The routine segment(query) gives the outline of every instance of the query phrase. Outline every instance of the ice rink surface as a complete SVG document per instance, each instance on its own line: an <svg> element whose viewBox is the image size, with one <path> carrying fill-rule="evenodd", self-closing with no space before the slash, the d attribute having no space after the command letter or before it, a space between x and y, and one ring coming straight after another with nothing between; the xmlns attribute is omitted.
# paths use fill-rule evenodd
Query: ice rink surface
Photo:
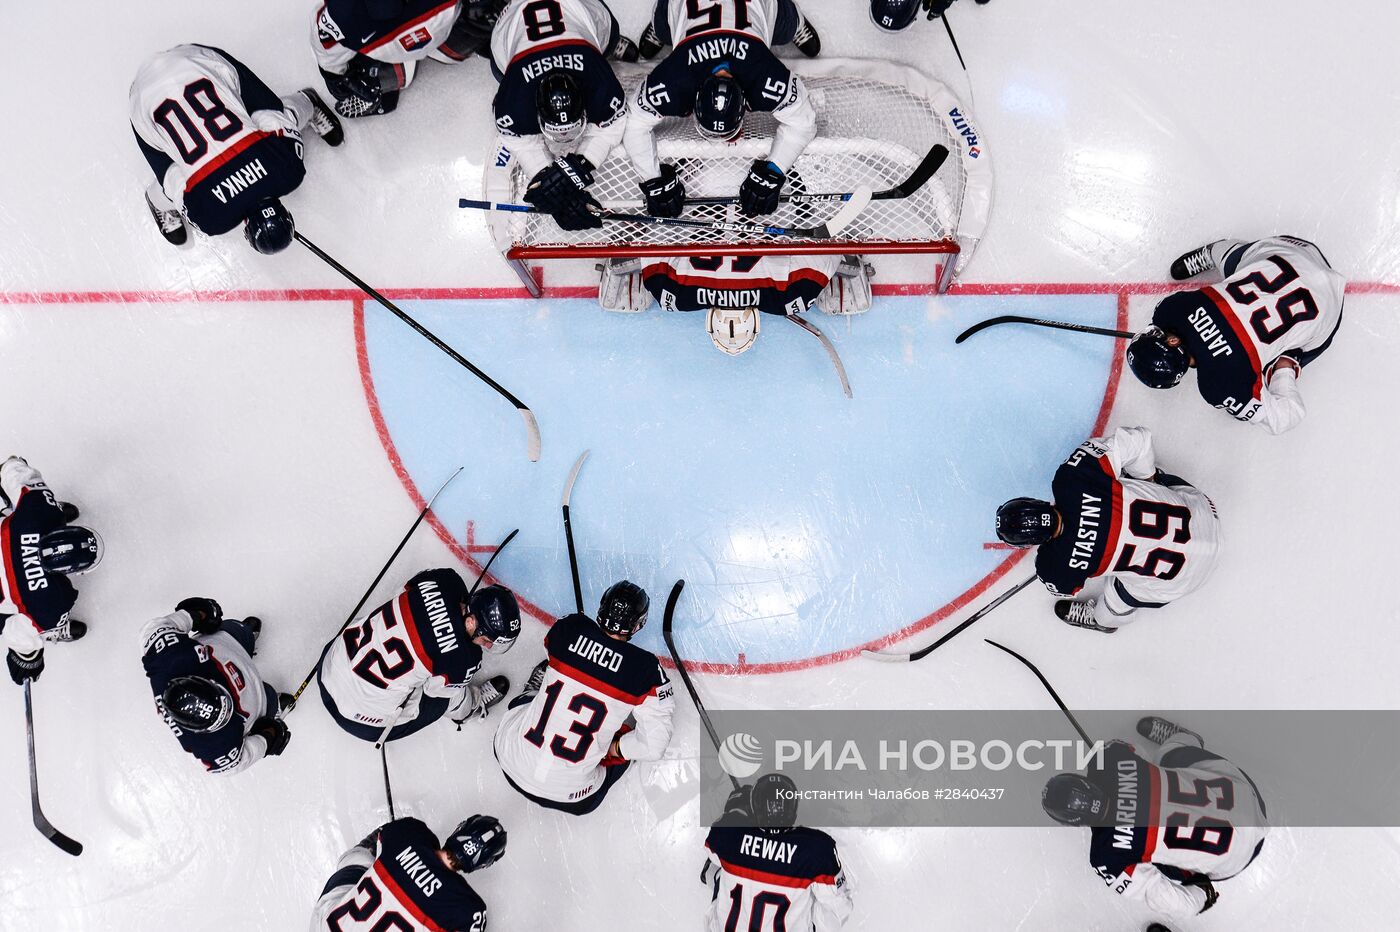
<svg viewBox="0 0 1400 932"><path fill-rule="evenodd" d="M675 577L690 580L676 625L683 654L700 664L699 687L713 708L1045 708L1042 688L971 632L923 663L889 669L851 655L873 641L921 645L1028 570L991 542L993 508L1008 496L1044 492L1056 462L1099 425L1150 425L1164 466L1196 483L1218 503L1227 537L1221 567L1204 590L1109 639L1060 625L1037 587L977 626L1035 659L1072 708L1396 708L1400 614L1385 582L1393 565L1395 426L1387 403L1400 392L1400 127L1389 42L1400 19L1392 4L996 0L952 8L972 92L937 23L885 37L856 2L805 2L832 55L893 58L925 69L964 96L996 158L996 200L987 237L952 295L887 297L851 324L814 315L846 358L856 398L845 401L815 340L770 323L745 357L720 357L695 317L609 315L578 296L524 300L477 217L453 206L477 190L491 132L487 65L424 66L395 115L348 125L341 150L309 142L307 183L286 201L302 231L432 327L536 409L546 453L531 466L512 410L301 249L261 258L236 234L174 250L154 230L140 195L149 178L127 126L126 86L147 54L187 40L225 47L283 93L318 81L307 44L310 3L5 5L0 22L6 36L65 36L62 63L44 41L14 46L4 112L14 133L0 160L0 282L4 449L25 455L105 536L107 558L79 583L87 640L54 648L34 694L45 809L88 849L75 861L48 845L29 825L20 690L0 685L0 930L300 930L339 853L388 816L374 752L336 729L311 696L290 719L288 752L232 779L205 777L157 719L139 661L138 628L188 594L218 597L231 616L263 616L262 672L283 690L298 682L437 483L460 464L467 467L377 592L380 601L417 568L458 564L468 574L511 527L522 532L492 570L532 607L520 644L485 668L521 682L540 655L541 622L571 602L557 501L570 464L592 449L574 495L587 601L622 574L647 587L657 610ZM697 882L703 836L694 799L700 727L684 698L668 759L636 767L596 814L580 821L530 808L504 784L489 750L493 722L436 726L389 749L398 806L443 832L472 811L498 815L511 835L504 861L471 879L490 906L492 929L699 929L707 890ZM1315 240L1352 284L1337 344L1302 380L1309 420L1277 439L1205 407L1191 389L1152 394L1114 367L1113 342L1069 334L992 331L954 348L957 329L996 312L1141 326L1176 255L1214 238L1284 232ZM1150 918L1109 894L1087 864L1085 834L1052 829L833 830L857 891L853 929L1134 930ZM1400 831L1276 829L1248 872L1220 886L1220 903L1185 930L1385 929L1400 911ZM641 32L645 3L612 4L628 35ZM876 283L919 286L915 265L893 262ZM577 293L589 265L548 273Z"/></svg>

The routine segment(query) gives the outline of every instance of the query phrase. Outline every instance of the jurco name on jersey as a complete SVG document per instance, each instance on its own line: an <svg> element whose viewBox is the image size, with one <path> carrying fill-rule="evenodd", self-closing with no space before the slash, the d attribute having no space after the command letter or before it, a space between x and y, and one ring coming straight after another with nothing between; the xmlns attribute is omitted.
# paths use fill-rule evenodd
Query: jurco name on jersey
<svg viewBox="0 0 1400 932"><path fill-rule="evenodd" d="M569 651L584 659L595 663L613 672L618 672L624 659L621 654L601 644L579 636L568 647Z"/></svg>

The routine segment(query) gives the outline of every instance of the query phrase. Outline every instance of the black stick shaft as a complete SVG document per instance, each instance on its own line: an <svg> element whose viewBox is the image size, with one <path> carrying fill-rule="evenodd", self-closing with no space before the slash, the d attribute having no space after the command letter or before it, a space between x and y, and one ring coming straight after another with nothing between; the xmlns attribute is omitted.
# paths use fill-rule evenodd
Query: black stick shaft
<svg viewBox="0 0 1400 932"><path fill-rule="evenodd" d="M590 452L586 449L576 461L567 480L561 502L562 518L565 535L576 607L576 611L581 615L584 611L581 584L575 545L571 522L570 505L572 489L582 467Z"/></svg>
<svg viewBox="0 0 1400 932"><path fill-rule="evenodd" d="M380 750L385 792L391 821L396 819L395 807L393 801L392 790L387 762L387 744L381 745Z"/></svg>
<svg viewBox="0 0 1400 932"><path fill-rule="evenodd" d="M1035 581L1038 577L1033 573L1031 576L1007 590L930 645L908 654L890 654L873 651L864 651L863 655L885 661L903 661L913 662L924 658L977 622Z"/></svg>
<svg viewBox="0 0 1400 932"><path fill-rule="evenodd" d="M515 537L519 532L518 528L511 531L494 550L490 557L482 568L475 581L469 590L468 598L475 593L488 572L495 559L507 546Z"/></svg>
<svg viewBox="0 0 1400 932"><path fill-rule="evenodd" d="M437 498L452 480L462 472L463 467L459 467L439 488L430 500L426 503L370 585L332 638L338 637L357 616L387 572L425 518ZM319 658L317 664L310 670L293 695L292 701L283 712L284 716L294 709L298 700L314 677L319 666Z"/></svg>
<svg viewBox="0 0 1400 932"><path fill-rule="evenodd" d="M997 642L984 638L985 642L1009 654L1017 659L1034 673L1054 701L1086 744L1093 744L1092 740L1067 707L1053 687L1035 664L1017 652Z"/></svg>
<svg viewBox="0 0 1400 932"><path fill-rule="evenodd" d="M397 306L300 233L296 232L293 236L310 251L387 310L393 314L457 363L472 373L504 398L525 416L529 438L530 457L532 461L538 460L540 443L533 413L526 405L483 371Z"/></svg>
<svg viewBox="0 0 1400 932"><path fill-rule="evenodd" d="M668 597L663 620L663 637L674 664L690 696L704 727L717 751L721 748L721 742L688 672L678 653L674 643L673 624L676 605L685 585L684 580L678 580L674 585ZM728 775L735 789L741 788L739 782L732 774Z"/></svg>
<svg viewBox="0 0 1400 932"><path fill-rule="evenodd" d="M982 321L970 327L958 335L954 342L960 344L970 337L990 327L1008 324L1020 324L1106 336L1122 339L1132 339L1137 335L1133 332L1066 322L1012 315L1005 315Z"/></svg>
<svg viewBox="0 0 1400 932"><path fill-rule="evenodd" d="M944 26L953 48L963 70L967 73L967 67L951 26L946 11L941 17Z"/></svg>

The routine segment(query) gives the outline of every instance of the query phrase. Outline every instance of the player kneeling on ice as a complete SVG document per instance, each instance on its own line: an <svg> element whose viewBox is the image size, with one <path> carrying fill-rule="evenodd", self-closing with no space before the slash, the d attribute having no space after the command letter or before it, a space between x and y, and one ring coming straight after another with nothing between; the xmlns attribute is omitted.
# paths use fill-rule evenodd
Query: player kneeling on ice
<svg viewBox="0 0 1400 932"><path fill-rule="evenodd" d="M705 926L706 932L726 932L737 929L785 929L794 932L835 932L844 926L853 911L853 891L842 866L834 839L820 830L796 826L798 803L797 789L790 777L776 773L763 775L753 785L740 787L730 793L723 816L711 829L705 843L710 854L701 872L701 882L713 888Z"/></svg>
<svg viewBox="0 0 1400 932"><path fill-rule="evenodd" d="M1105 745L1101 759L1085 774L1059 774L1047 781L1042 794L1043 809L1061 824L1091 827L1090 864L1114 893L1141 900L1150 909L1174 919L1188 919L1211 908L1219 897L1213 884L1240 874L1258 856L1269 828L1266 807L1250 777L1235 764L1205 749L1200 735L1152 715L1139 720L1137 730L1144 738L1160 747L1153 762L1137 754L1129 743L1117 739Z"/></svg>
<svg viewBox="0 0 1400 932"><path fill-rule="evenodd" d="M39 678L45 667L44 646L47 642L80 640L87 632L86 624L69 616L79 594L68 576L83 574L97 565L103 554L102 540L92 529L69 524L80 516L76 505L58 500L44 481L42 475L21 457L11 456L0 465L0 494L4 507L0 514L0 642L7 647L7 668L16 685Z"/></svg>
<svg viewBox="0 0 1400 932"><path fill-rule="evenodd" d="M339 146L344 136L337 118L310 88L281 98L239 61L220 49L192 44L176 46L151 58L140 68L130 88L130 118L139 146L156 178L145 194L152 216L166 240L178 246L187 241L186 219L207 235L221 235L244 223L245 236L254 249L267 255L279 252L293 242L293 219L279 199L297 189L305 176L301 130L308 125L331 146Z"/></svg>
<svg viewBox="0 0 1400 932"><path fill-rule="evenodd" d="M548 658L535 667L522 695L512 700L493 741L496 756L510 785L525 797L546 808L581 816L593 812L634 761L658 760L672 737L673 687L655 655L628 642L645 625L650 600L642 589L625 579L609 587L602 597L597 622L580 613L559 619L544 637ZM635 730L626 722L635 719Z"/></svg>
<svg viewBox="0 0 1400 932"><path fill-rule="evenodd" d="M314 909L311 932L370 930L374 932L483 932L487 927L487 906L466 879L466 875L494 864L504 853L508 834L495 817L477 814L460 823L442 844L422 821L410 817L385 823L342 856Z"/></svg>
<svg viewBox="0 0 1400 932"><path fill-rule="evenodd" d="M1176 281L1205 276L1218 284L1170 295L1157 304L1150 327L1128 344L1127 363L1138 379L1151 388L1166 389L1178 385L1190 367L1196 369L1198 390L1205 400L1242 421L1257 423L1274 435L1296 427L1306 414L1297 383L1304 368L1329 348L1342 320L1345 281L1311 242L1282 235L1255 242L1219 240L1176 259L1170 271Z"/></svg>
<svg viewBox="0 0 1400 932"><path fill-rule="evenodd" d="M870 279L874 270L858 256L787 256L685 257L653 260L609 259L603 268L599 299L605 309L636 313L650 308L654 297L664 311L707 311L706 328L716 346L729 355L738 355L754 344L760 329L761 313L782 316L800 315L815 305L825 313L843 315L862 313L871 307Z"/></svg>
<svg viewBox="0 0 1400 932"><path fill-rule="evenodd" d="M1158 470L1150 433L1146 428L1119 428L1110 435L1085 441L1057 470L1052 481L1053 502L1018 497L1003 504L996 513L996 530L1001 541L1019 547L1038 546L1035 562L1038 577L1053 594L1065 596L1054 604L1057 616L1071 625L1111 634L1130 622L1137 609L1161 607L1199 588L1213 572L1221 540L1220 523L1211 499L1182 479ZM1107 582L1100 598L1072 600L1090 580L1101 577Z"/></svg>
<svg viewBox="0 0 1400 932"><path fill-rule="evenodd" d="M459 725L470 717L482 718L509 692L509 679L499 675L478 686L470 683L482 664L483 650L500 655L511 649L520 631L520 612L514 595L503 586L491 585L472 592L454 569L425 570L410 579L402 593L362 619L351 623L324 651L317 670L322 701L340 728L363 740L378 741L387 728L389 741L414 734L447 714Z"/></svg>
<svg viewBox="0 0 1400 932"><path fill-rule="evenodd" d="M311 38L315 58L327 88L335 99L335 111L343 117L354 118L385 114L396 109L401 91L412 82L418 62L427 58L446 64L461 62L489 43L493 27L505 0L460 0L454 3L441 0L326 0L313 11Z"/></svg>
<svg viewBox="0 0 1400 932"><path fill-rule="evenodd" d="M652 21L640 44L642 54L650 58L675 39L676 47L639 86L630 103L623 145L639 176L648 211L655 216L677 217L684 206L686 189L674 165L659 163L654 130L663 119L694 116L696 127L704 138L733 143L741 136L746 111L771 112L778 126L767 158L755 159L738 193L742 212L751 217L776 211L787 173L817 133L816 113L803 83L773 52L770 46L793 43L809 58L820 53L820 38L792 0L751 0L747 2L699 4L693 0L658 0Z"/></svg>
<svg viewBox="0 0 1400 932"><path fill-rule="evenodd" d="M502 14L491 40L493 72L501 83L492 103L496 124L529 181L524 200L550 214L565 231L601 227L597 201L588 192L595 170L622 139L626 110L623 90L607 58L634 62L638 55L632 42L620 34L616 19L602 0L512 0Z"/></svg>
<svg viewBox="0 0 1400 932"><path fill-rule="evenodd" d="M280 717L280 706L291 696L281 696L269 685L264 683L252 659L262 628L262 620L251 616L241 621L224 618L219 604L212 599L196 597L182 600L172 614L151 621L142 629L143 664L156 701L156 707L184 749L203 762L210 773L238 773L265 757L281 755L290 740L290 731Z"/></svg>

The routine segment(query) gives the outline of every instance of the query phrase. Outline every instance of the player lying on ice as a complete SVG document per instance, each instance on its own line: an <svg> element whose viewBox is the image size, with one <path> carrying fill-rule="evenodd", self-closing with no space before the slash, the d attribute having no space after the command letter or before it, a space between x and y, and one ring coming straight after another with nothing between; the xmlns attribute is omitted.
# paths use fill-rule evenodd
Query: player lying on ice
<svg viewBox="0 0 1400 932"><path fill-rule="evenodd" d="M706 311L706 328L716 346L728 355L738 355L752 346L760 331L761 313L782 316L800 315L815 305L827 314L858 314L870 309L872 268L857 256L763 256L608 259L602 270L599 299L605 309L622 312L639 312L651 308L654 299L664 311Z"/></svg>
<svg viewBox="0 0 1400 932"><path fill-rule="evenodd" d="M1047 814L1064 825L1091 827L1090 863L1113 892L1139 900L1170 919L1188 919L1211 908L1218 898L1214 883L1236 876L1257 858L1268 832L1267 811L1254 783L1240 767L1205 749L1202 737L1163 718L1150 715L1139 720L1137 730L1147 741L1161 746L1153 761L1139 755L1130 743L1115 739L1104 747L1101 766L1092 766L1086 774L1058 774L1045 784L1041 802Z"/></svg>
<svg viewBox="0 0 1400 932"><path fill-rule="evenodd" d="M503 586L491 585L472 592L457 571L445 568L424 571L411 578L398 596L351 624L325 648L316 672L325 709L343 730L366 741L377 741L388 727L388 741L414 734L447 714L459 725L470 717L482 717L509 692L509 679L496 675L480 686L471 684L482 663L483 651L502 655L513 645L520 632L520 611L514 595Z"/></svg>
<svg viewBox="0 0 1400 932"><path fill-rule="evenodd" d="M1037 575L1049 591L1063 597L1054 604L1057 616L1071 625L1111 634L1130 622L1136 610L1162 607L1202 586L1214 569L1221 540L1220 523L1211 499L1184 480L1157 468L1150 432L1145 428L1119 428L1110 435L1085 441L1056 471L1052 481L1053 503L1031 498L1015 498L1003 504L996 513L996 533L1002 541L1017 547L1039 547L1035 560ZM1101 598L1072 599L1094 578L1104 578L1105 584Z"/></svg>
<svg viewBox="0 0 1400 932"><path fill-rule="evenodd" d="M1342 320L1345 282L1313 243L1286 235L1256 241L1218 240L1176 259L1170 270L1174 280L1201 278L1217 283L1167 296L1155 308L1151 325L1129 344L1126 359L1137 379L1152 388L1165 389L1178 385L1189 369L1196 369L1199 394L1209 403L1242 421L1261 425L1273 435L1297 427L1306 413L1297 384L1303 369L1330 347Z"/></svg>

